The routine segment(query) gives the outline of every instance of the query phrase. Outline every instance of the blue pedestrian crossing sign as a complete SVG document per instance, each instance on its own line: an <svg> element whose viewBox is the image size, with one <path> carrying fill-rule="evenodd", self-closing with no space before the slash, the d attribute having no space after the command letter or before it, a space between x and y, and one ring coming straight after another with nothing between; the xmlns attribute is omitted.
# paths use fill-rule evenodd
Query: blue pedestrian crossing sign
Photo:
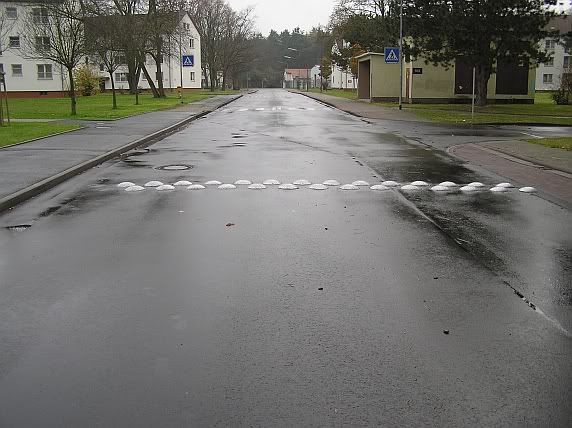
<svg viewBox="0 0 572 428"><path fill-rule="evenodd" d="M182 59L182 63L183 67L193 67L194 65L194 55L183 55Z"/></svg>
<svg viewBox="0 0 572 428"><path fill-rule="evenodd" d="M398 64L400 61L400 49L395 47L387 47L384 49L385 63L392 64Z"/></svg>

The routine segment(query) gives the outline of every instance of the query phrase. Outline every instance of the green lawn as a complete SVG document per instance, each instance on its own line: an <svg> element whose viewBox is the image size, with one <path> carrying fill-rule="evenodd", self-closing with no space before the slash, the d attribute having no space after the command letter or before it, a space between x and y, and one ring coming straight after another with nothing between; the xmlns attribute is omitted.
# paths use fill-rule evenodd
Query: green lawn
<svg viewBox="0 0 572 428"><path fill-rule="evenodd" d="M153 111L172 108L182 105L176 93L168 93L167 98L155 99L149 94L140 94L140 105L135 105L135 95L117 94L118 110L112 110L112 97L110 93L100 94L88 97L78 96L77 101L77 116L70 116L70 98L46 98L26 99L22 98L10 99L10 112L12 117L22 119L67 119L72 118L77 119L110 120L122 118ZM237 93L232 91L221 92L197 91L183 94L183 103L197 102L215 95Z"/></svg>
<svg viewBox="0 0 572 428"><path fill-rule="evenodd" d="M547 147L564 149L565 150L572 151L572 137L562 137L560 138L556 138L536 139L526 140L530 143L539 144Z"/></svg>
<svg viewBox="0 0 572 428"><path fill-rule="evenodd" d="M474 124L488 124L492 123L499 124L524 123L563 125L572 125L572 105L558 105L551 99L551 93L536 93L535 104L528 105L522 104L496 104L476 108ZM471 104L404 104L404 109L409 110L423 118L442 123L471 124ZM329 95L351 99L356 99L356 92L336 89L331 89L324 92ZM397 107L397 103L375 103L387 107ZM312 89L311 92L319 92L319 89Z"/></svg>
<svg viewBox="0 0 572 428"><path fill-rule="evenodd" d="M357 91L355 90L330 89L323 91L324 94L350 99L356 100L357 98ZM318 88L312 88L309 92L320 93L320 89Z"/></svg>
<svg viewBox="0 0 572 428"><path fill-rule="evenodd" d="M56 123L44 122L12 122L11 125L0 126L0 147L14 144L29 140L80 128L81 126Z"/></svg>

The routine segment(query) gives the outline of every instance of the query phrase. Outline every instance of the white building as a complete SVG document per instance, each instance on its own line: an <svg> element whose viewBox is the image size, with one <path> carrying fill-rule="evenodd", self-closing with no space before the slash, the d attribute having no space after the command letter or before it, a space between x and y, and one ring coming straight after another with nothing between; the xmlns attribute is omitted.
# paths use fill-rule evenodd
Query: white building
<svg viewBox="0 0 572 428"><path fill-rule="evenodd" d="M67 71L59 65L47 60L29 59L24 48L25 44L24 25L30 15L41 24L48 21L47 11L32 0L0 0L0 71L4 72L8 91L12 97L39 97L62 96L69 90ZM199 34L189 15L185 12L181 17L180 25L183 31L178 35L181 49L177 46L174 53L165 56L162 66L164 88L176 88L180 86L184 88L201 89L201 42ZM127 66L119 66L114 75L117 89L127 89ZM102 80L101 85L102 89L111 89L110 77L102 71L102 67L87 56L86 61L100 71ZM157 78L157 70L154 61L149 57L145 65L150 75ZM150 89L147 80L142 72L139 86L143 89Z"/></svg>
<svg viewBox="0 0 572 428"><path fill-rule="evenodd" d="M550 91L557 90L560 86L563 74L572 73L572 49L564 47L564 44L553 38L549 38L542 41L542 48L552 55L551 61L539 64L536 75L536 82L535 87L537 91ZM548 26L550 30L558 30L560 34L564 34L572 32L572 15L565 17L558 17L551 20Z"/></svg>
<svg viewBox="0 0 572 428"><path fill-rule="evenodd" d="M175 89L179 87L186 89L198 89L202 88L201 45L200 34L188 13L183 13L179 24L181 28L176 40L171 42L173 52L166 54L162 63L163 85L165 89ZM113 75L116 89L128 89L127 70L127 65L120 65ZM157 68L154 59L148 54L145 65L150 74L155 80L154 85L158 84ZM99 69L104 80L106 90L111 90L111 81L103 66L99 64ZM142 72L139 84L140 89L150 89L150 85Z"/></svg>
<svg viewBox="0 0 572 428"><path fill-rule="evenodd" d="M354 77L351 72L351 68L349 67L346 69L338 66L334 63L332 63L332 73L328 79L328 87L334 89L339 89L350 90L357 89L358 85L357 77ZM336 41L332 47L331 51L333 55L340 54L340 49ZM341 43L343 48L349 48L350 46L349 42L342 40Z"/></svg>
<svg viewBox="0 0 572 428"><path fill-rule="evenodd" d="M0 0L0 71L5 72L6 86L12 96L26 96L35 97L55 95L61 96L63 91L67 90L68 85L65 73L61 66L45 60L27 59L24 50L24 38L23 29L25 20L32 12L34 21L38 20L39 25L47 19L46 11L32 1L22 0Z"/></svg>

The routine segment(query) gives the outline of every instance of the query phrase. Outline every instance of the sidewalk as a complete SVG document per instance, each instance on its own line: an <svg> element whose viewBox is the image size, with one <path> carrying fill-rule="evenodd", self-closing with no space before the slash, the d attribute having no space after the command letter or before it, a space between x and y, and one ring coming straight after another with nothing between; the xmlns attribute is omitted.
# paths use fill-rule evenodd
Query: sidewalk
<svg viewBox="0 0 572 428"><path fill-rule="evenodd" d="M79 121L85 128L72 132L0 149L0 212L26 200L86 170L133 148L161 138L180 127L237 99L240 95L223 95L214 97L195 103L183 105L175 109L153 112L114 121L99 122L95 121Z"/></svg>
<svg viewBox="0 0 572 428"><path fill-rule="evenodd" d="M306 92L291 90L291 92L306 96L317 100L350 114L361 117L371 119L400 121L417 122L427 122L427 120L420 118L414 114L403 110L401 112L396 108L392 108L355 100L348 99L320 93Z"/></svg>

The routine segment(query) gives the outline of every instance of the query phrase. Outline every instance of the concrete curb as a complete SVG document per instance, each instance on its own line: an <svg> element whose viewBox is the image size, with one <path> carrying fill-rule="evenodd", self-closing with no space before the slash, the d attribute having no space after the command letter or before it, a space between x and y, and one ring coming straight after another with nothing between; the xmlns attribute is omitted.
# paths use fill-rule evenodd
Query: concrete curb
<svg viewBox="0 0 572 428"><path fill-rule="evenodd" d="M158 141L175 132L181 128L241 98L244 95L239 95L234 98L223 103L214 109L205 111L190 117L188 117L174 124L148 135L74 166L5 197L0 200L0 214L5 211L42 193L73 177L135 148L145 145L149 145Z"/></svg>

